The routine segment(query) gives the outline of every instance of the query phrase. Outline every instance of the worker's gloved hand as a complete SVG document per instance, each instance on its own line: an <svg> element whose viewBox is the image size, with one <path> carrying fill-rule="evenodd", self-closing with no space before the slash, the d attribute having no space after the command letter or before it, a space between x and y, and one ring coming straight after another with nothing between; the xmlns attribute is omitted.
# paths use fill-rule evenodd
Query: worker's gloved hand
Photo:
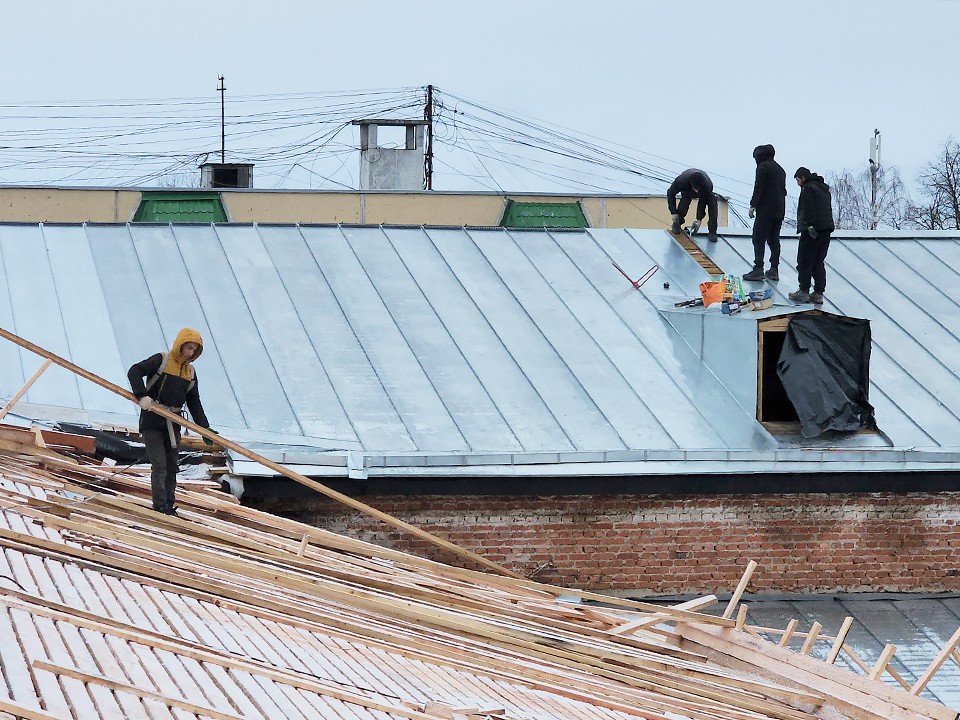
<svg viewBox="0 0 960 720"><path fill-rule="evenodd" d="M207 437L203 437L203 441L207 446L211 446L213 445L213 441ZM210 432L218 435L219 433L211 428L205 428Z"/></svg>
<svg viewBox="0 0 960 720"><path fill-rule="evenodd" d="M815 238L817 237L817 232L814 226L813 225L809 225L807 229L807 232L810 237Z"/></svg>
<svg viewBox="0 0 960 720"><path fill-rule="evenodd" d="M690 227L691 235L697 234L700 228L701 224L700 220L695 220Z"/></svg>
<svg viewBox="0 0 960 720"><path fill-rule="evenodd" d="M671 214L671 221L674 225L675 224L679 223L679 215L677 214Z"/></svg>
<svg viewBox="0 0 960 720"><path fill-rule="evenodd" d="M137 402L141 409L146 410L150 409L154 403L153 399L148 396L144 396L139 398Z"/></svg>
<svg viewBox="0 0 960 720"><path fill-rule="evenodd" d="M756 214L756 208L754 207L749 207L748 217L752 219L755 218Z"/></svg>

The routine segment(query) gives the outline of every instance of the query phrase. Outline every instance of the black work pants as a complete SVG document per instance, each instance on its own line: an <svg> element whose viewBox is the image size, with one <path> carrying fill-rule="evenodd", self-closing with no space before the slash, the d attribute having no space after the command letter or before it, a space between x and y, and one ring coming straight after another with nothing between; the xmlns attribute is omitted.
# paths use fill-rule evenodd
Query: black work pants
<svg viewBox="0 0 960 720"><path fill-rule="evenodd" d="M708 233L716 233L718 225L718 202L716 194L712 193L707 197L699 198L697 208L697 220L702 220L706 213L708 220ZM681 194L677 207L677 213L679 217L679 222L682 224L689 209L692 199L691 197Z"/></svg>
<svg viewBox="0 0 960 720"><path fill-rule="evenodd" d="M160 431L143 431L142 436L151 466L151 491L154 510L162 512L171 510L174 506L178 467L178 447L171 446L170 435L165 429Z"/></svg>
<svg viewBox="0 0 960 720"><path fill-rule="evenodd" d="M764 264L765 246L770 245L770 262L771 268L777 268L780 260L780 235L782 223L782 219L775 219L767 213L757 213L752 230L752 239L754 251L754 267L762 269Z"/></svg>
<svg viewBox="0 0 960 720"><path fill-rule="evenodd" d="M818 231L816 238L812 237L806 232L801 233L799 243L797 259L799 290L809 293L812 279L814 292L824 294L826 287L826 278L825 263L830 241L830 231Z"/></svg>

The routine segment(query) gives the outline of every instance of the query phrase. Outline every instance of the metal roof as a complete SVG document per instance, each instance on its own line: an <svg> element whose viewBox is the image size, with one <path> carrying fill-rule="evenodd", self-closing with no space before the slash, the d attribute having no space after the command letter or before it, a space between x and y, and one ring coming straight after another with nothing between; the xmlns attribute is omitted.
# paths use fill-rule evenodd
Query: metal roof
<svg viewBox="0 0 960 720"><path fill-rule="evenodd" d="M236 438L361 453L363 467L384 467L386 457L408 458L401 466L557 464L696 459L776 463L785 449L744 408L740 378L720 370L739 361L735 347L727 358L706 358L676 326L675 300L696 295L706 272L663 231L611 230L568 231L271 225L0 225L0 324L121 385L129 365L166 347L181 326L197 327L206 340L197 375L211 422ZM872 398L888 455L875 448L877 437L843 443L853 462L881 461L901 468L914 447L926 453L913 459L956 465L960 420L960 314L958 237L837 238L830 250L826 310L873 321ZM49 418L70 407L93 420L133 423L132 405L54 367L29 391L24 408ZM40 362L7 343L0 345L0 398L12 395ZM727 272L745 273L753 256L749 238L731 233L705 249ZM777 300L781 313L797 311L785 298L796 241L786 237ZM701 311L718 329L753 327L747 312L732 318ZM614 269L613 260L635 278L658 263L660 271L637 291ZM799 461L832 459L795 450ZM743 358L755 359L755 346L742 348Z"/></svg>

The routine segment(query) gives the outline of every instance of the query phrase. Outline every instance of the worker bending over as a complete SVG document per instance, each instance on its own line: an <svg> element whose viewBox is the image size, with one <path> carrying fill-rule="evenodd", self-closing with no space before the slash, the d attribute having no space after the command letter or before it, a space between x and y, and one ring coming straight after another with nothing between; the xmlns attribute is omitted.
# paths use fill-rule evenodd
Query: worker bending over
<svg viewBox="0 0 960 720"><path fill-rule="evenodd" d="M667 193L667 202L672 221L671 232L677 234L682 231L681 227L692 200L697 199L696 219L690 229L690 235L696 234L705 215L708 215L708 241L717 243L718 211L718 201L713 189L713 182L703 170L691 168L682 172L669 187ZM680 196L679 204L676 199L678 192Z"/></svg>

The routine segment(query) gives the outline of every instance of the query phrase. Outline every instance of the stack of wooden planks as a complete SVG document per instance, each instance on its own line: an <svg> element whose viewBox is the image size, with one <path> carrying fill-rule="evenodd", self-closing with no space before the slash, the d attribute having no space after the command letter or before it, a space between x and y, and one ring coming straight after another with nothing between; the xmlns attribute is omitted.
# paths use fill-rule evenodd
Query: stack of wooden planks
<svg viewBox="0 0 960 720"><path fill-rule="evenodd" d="M729 603L715 615L704 611L717 603L713 595L669 607L614 598L443 565L247 508L206 482L178 489L179 518L152 512L146 469L104 466L68 437L49 438L29 429L1 427L0 440L0 717L47 718L276 718L552 719L742 720L828 718L955 719L957 712L918 696L921 686L904 689L882 682L892 651L860 675L836 666L850 623L830 637L816 624L807 630L754 627L741 598L757 565L751 562ZM929 676L956 652L954 642L932 661ZM831 644L826 662L810 655L814 642Z"/></svg>

